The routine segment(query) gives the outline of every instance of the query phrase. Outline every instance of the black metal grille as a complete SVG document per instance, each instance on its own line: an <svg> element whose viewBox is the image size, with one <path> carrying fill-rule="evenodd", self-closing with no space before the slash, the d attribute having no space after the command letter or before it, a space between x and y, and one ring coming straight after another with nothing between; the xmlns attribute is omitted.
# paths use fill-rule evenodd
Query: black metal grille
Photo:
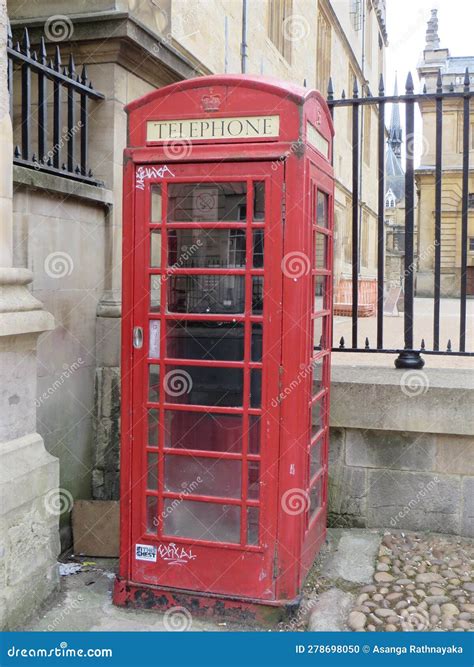
<svg viewBox="0 0 474 667"><path fill-rule="evenodd" d="M467 351L466 339L468 232L468 211L470 199L469 188L469 155L470 101L474 94L470 89L470 75L466 68L462 91L455 91L453 83L444 92L441 76L437 79L436 92L428 93L425 86L422 93L415 93L412 75L407 76L405 95L385 95L383 78L380 77L378 95L373 96L368 88L359 97L358 82L354 81L352 98L346 98L344 90L340 99L335 99L332 80L329 81L327 101L335 124L336 133L344 130L339 128L336 110L340 107L348 107L352 116L352 304L351 312L352 326L352 338L350 346L343 337L338 347L332 348L336 351L398 353L395 365L401 368L420 368L423 364L420 354L440 354L473 355L474 351ZM384 298L385 262L384 233L386 182L385 165L385 146L387 135L385 112L387 103L404 104L406 136L413 139L405 143L405 205L403 297L404 301L404 339L399 348L389 349L384 347ZM435 249L433 279L433 348L428 350L423 338L418 348L414 342L414 326L415 230L415 171L414 167L415 149L415 106L431 100L434 104L436 119L435 174L435 214L433 240ZM462 198L460 222L461 228L461 262L459 292L459 341L447 340L443 350L440 341L440 332L442 219L441 212L443 169L442 140L443 136L443 102L458 99L462 101ZM377 287L376 310L376 343L374 347L366 337L364 345L360 345L359 324L360 242L359 190L360 184L360 110L365 104L375 108L378 116L377 225Z"/></svg>
<svg viewBox="0 0 474 667"><path fill-rule="evenodd" d="M13 159L14 163L40 171L63 176L94 185L102 184L94 176L88 164L88 100L103 100L104 96L93 88L84 65L80 74L76 72L73 55L70 55L67 67L63 67L59 46L56 45L54 59L48 60L45 39L41 37L38 51L32 50L28 30L24 29L22 42L16 42L14 47L10 26L9 28L7 49L8 57L8 84L10 96L10 110L12 119L17 95L20 108L21 138L20 145L15 146ZM36 76L37 90L37 107L32 106L32 75ZM48 106L52 99L52 132L48 132ZM62 101L66 101L67 113L66 124L62 123ZM32 144L36 139L37 153L33 152ZM20 86L15 86L16 76L20 77Z"/></svg>

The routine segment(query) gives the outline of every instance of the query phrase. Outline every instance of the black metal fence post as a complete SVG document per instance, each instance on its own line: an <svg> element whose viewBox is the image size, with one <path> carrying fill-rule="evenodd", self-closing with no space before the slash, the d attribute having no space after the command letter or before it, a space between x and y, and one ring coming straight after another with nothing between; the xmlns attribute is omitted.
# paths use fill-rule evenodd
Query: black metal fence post
<svg viewBox="0 0 474 667"><path fill-rule="evenodd" d="M377 97L359 95L356 80L352 98L347 97L343 90L340 99L334 99L333 80L329 80L327 101L335 126L336 134L340 131L337 110L341 107L349 108L352 149L352 199L351 208L352 230L351 273L352 279L350 312L351 318L352 344L348 346L342 335L338 346L333 346L334 351L345 352L388 353L396 355L396 368L418 369L423 367L424 361L421 355L444 354L463 356L474 356L474 350L467 350L466 330L468 287L468 230L469 194L470 104L474 94L471 89L469 73L466 69L462 90L456 90L453 82L445 91L440 74L434 92L415 93L412 75L407 76L405 95L385 95L383 79L381 78ZM386 170L384 149L387 130L385 126L385 107L387 103L405 104L406 141L405 186L404 268L402 277L404 282L404 327L403 346L384 347L385 225ZM460 289L460 314L459 346L456 350L450 338L444 350L440 350L440 319L442 285L441 280L442 238L443 118L444 102L462 100L462 181L461 212L458 230L461 236ZM414 343L414 308L415 282L418 258L415 253L415 109L417 104L433 103L436 120L434 180L435 197L433 235L434 243L433 282L433 346L428 347L423 337L418 349ZM359 234L360 108L366 104L375 107L378 117L377 212L377 242L376 345L372 348L367 337L363 346L358 343L358 322L361 299L359 292L359 273L360 253Z"/></svg>
<svg viewBox="0 0 474 667"><path fill-rule="evenodd" d="M414 287L414 276L416 269L414 255L414 215L415 199L414 176L414 139L415 135L414 118L415 104L413 79L410 71L406 83L406 138L405 199L405 235L404 290L404 349L395 361L396 368L417 369L424 367L424 361L421 357L420 352L413 349Z"/></svg>

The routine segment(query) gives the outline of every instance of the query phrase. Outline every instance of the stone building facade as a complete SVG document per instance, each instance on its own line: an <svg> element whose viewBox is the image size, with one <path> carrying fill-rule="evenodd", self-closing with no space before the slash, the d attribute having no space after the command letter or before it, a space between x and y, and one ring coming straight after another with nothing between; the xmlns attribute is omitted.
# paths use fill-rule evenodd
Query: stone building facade
<svg viewBox="0 0 474 667"><path fill-rule="evenodd" d="M46 450L44 440L37 431L36 408L37 378L37 344L39 335L54 329L54 319L28 289L33 277L30 270L15 266L13 261L14 225L12 208L13 192L12 156L13 140L7 84L7 17L5 0L0 0L0 630L12 630L22 621L56 589L59 577L56 560L60 549L58 533L59 508L68 498L62 497L58 490L59 474L59 461Z"/></svg>
<svg viewBox="0 0 474 667"><path fill-rule="evenodd" d="M441 260L441 295L447 297L459 297L460 291L461 256L462 160L463 151L462 136L463 115L461 99L457 98L443 102L443 154L442 177ZM421 163L415 174L419 197L417 223L419 231L417 240L419 260L416 282L416 292L418 296L434 296L434 257L435 165L435 134L436 126L434 101L427 100L420 105L423 127L423 151ZM448 49L440 46L437 11L433 10L428 26L423 56L418 66L418 74L430 94L436 91L438 74L441 78L443 91L462 91L466 67L470 71L471 89L474 82L474 57L451 57ZM474 168L474 124L472 120L473 103L471 99L471 113L469 147L470 168L469 173L468 267L468 294L474 295Z"/></svg>
<svg viewBox="0 0 474 667"><path fill-rule="evenodd" d="M50 54L57 44L66 55L73 50L77 68L86 62L89 78L106 99L90 106L90 163L105 186L95 187L15 166L14 228L15 265L36 268L32 289L54 315L59 326L39 344L39 396L47 396L38 407L38 423L48 448L61 461L61 485L75 497L103 499L118 498L119 438L119 385L121 257L122 157L126 141L125 104L153 89L184 78L219 72L240 73L242 64L242 0L161 0L157 2L129 0L86 2L34 0L28 3L9 0L8 10L14 34L28 25L33 46L48 27L50 39L46 43ZM374 91L384 67L387 40L384 0L366 0L354 3L325 0L266 0L248 3L244 64L246 73L271 76L326 90L330 74L336 91L351 90L356 77L360 91L368 86ZM335 145L336 193L336 271L340 277L349 272L351 192L349 114L343 109L337 121L342 128ZM376 161L371 140L376 121L374 111L366 111L363 127L361 211L362 221L362 274L375 276L376 222ZM47 271L48 257L66 255L65 274L59 278ZM68 516L63 516L62 543L70 543ZM15 108L14 137L18 136L19 111ZM60 379L61 391L48 392Z"/></svg>

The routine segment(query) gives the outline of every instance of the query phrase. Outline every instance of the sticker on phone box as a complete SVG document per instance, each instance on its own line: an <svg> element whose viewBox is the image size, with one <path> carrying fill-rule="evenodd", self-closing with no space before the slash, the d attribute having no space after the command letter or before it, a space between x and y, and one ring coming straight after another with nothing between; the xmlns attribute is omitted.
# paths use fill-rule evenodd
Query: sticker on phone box
<svg viewBox="0 0 474 667"><path fill-rule="evenodd" d="M136 544L135 549L135 556L136 560L155 562L157 561L157 550L156 546L145 545L141 544Z"/></svg>

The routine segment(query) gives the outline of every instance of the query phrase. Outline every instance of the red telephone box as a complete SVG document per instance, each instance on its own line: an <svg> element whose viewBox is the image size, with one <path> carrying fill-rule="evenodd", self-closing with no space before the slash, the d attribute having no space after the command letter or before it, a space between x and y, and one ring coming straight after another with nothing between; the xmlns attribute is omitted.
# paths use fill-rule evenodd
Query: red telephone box
<svg viewBox="0 0 474 667"><path fill-rule="evenodd" d="M121 437L121 560L114 595L116 604L163 608L191 604L191 611L256 614L260 604L281 608L296 603L307 572L326 534L329 388L331 333L333 222L332 122L326 103L317 91L252 76L210 76L179 82L153 92L129 105L129 146L125 152L123 248L122 406Z"/></svg>

